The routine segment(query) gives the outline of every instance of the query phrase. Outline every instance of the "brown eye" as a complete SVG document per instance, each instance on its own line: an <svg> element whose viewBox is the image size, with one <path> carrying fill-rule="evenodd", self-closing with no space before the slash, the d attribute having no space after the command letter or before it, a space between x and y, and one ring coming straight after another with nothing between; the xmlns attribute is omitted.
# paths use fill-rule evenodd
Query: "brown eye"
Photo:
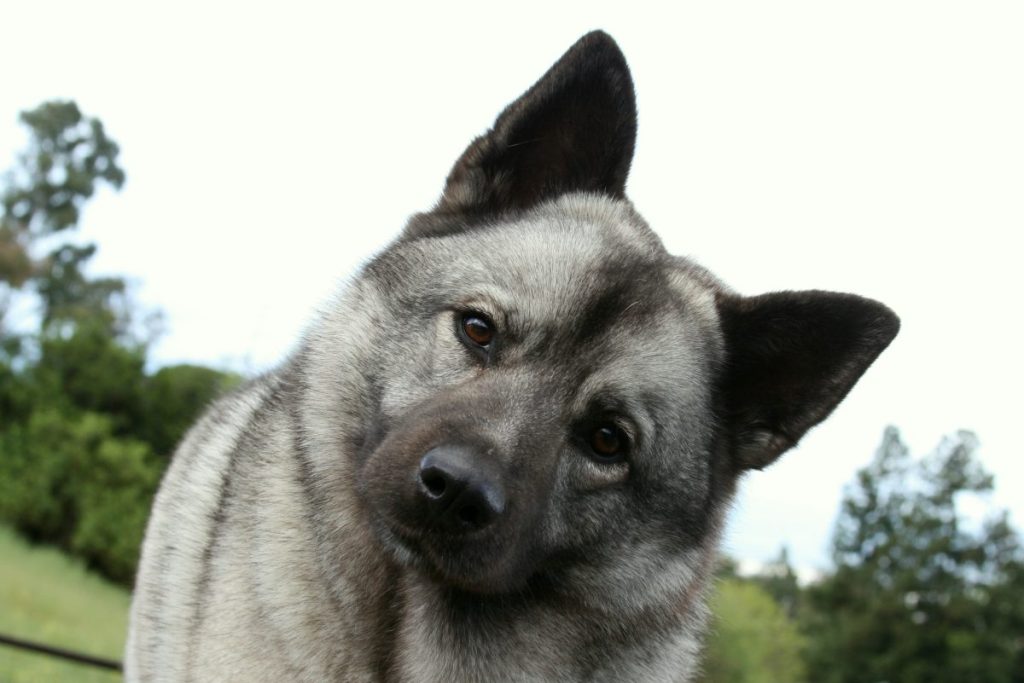
<svg viewBox="0 0 1024 683"><path fill-rule="evenodd" d="M487 318L480 314L474 313L466 313L461 320L461 328L465 338L477 346L482 347L486 347L492 342L495 335L494 327Z"/></svg>
<svg viewBox="0 0 1024 683"><path fill-rule="evenodd" d="M596 455L604 461L617 461L624 455L627 439L621 430L613 425L607 424L597 427L592 433L590 439L590 445Z"/></svg>

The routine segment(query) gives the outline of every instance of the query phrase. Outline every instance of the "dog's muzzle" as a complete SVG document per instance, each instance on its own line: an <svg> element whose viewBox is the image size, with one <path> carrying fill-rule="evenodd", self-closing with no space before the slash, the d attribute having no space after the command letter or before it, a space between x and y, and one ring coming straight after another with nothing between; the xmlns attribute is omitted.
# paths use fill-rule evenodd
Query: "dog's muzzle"
<svg viewBox="0 0 1024 683"><path fill-rule="evenodd" d="M482 530L494 523L504 514L506 507L506 495L500 472L496 464L472 447L457 445L442 445L432 449L425 454L419 464L418 494L425 502L425 506L433 524L449 533L466 534Z"/></svg>

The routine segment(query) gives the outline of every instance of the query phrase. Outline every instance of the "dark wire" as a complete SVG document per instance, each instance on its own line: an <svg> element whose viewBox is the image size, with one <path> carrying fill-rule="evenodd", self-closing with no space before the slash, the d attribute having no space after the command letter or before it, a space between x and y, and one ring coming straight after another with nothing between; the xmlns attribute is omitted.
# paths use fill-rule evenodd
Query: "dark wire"
<svg viewBox="0 0 1024 683"><path fill-rule="evenodd" d="M70 660L79 663L117 671L122 671L122 664L118 661L97 657L46 645L32 642L0 634L0 644L8 645L13 647Z"/></svg>

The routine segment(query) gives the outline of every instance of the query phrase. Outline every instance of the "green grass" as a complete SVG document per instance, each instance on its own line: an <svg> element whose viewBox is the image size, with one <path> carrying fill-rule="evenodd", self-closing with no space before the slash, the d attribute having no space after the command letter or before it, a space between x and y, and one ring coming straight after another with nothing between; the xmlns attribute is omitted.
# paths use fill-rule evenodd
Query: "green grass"
<svg viewBox="0 0 1024 683"><path fill-rule="evenodd" d="M127 624L130 593L89 572L80 564L54 548L31 546L6 527L0 526L0 633L111 659L121 660ZM0 681L16 683L36 683L40 681L58 681L111 683L120 680L120 674L23 651L0 645Z"/></svg>

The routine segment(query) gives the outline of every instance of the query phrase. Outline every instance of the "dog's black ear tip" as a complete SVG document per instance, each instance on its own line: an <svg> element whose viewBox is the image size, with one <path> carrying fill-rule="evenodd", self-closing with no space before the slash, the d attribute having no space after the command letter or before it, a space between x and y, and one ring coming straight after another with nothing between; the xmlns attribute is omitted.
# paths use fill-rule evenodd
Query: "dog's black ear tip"
<svg viewBox="0 0 1024 683"><path fill-rule="evenodd" d="M883 304L878 303L881 310L879 316L880 320L879 324L880 332L886 346L898 335L902 325L901 319L894 311Z"/></svg>
<svg viewBox="0 0 1024 683"><path fill-rule="evenodd" d="M779 294L809 311L817 310L821 315L821 320L836 323L846 320L844 327L855 337L861 339L863 344L869 347L877 347L880 353L897 335L901 326L901 321L898 315L886 305L874 299L855 294L820 290L808 290L803 292L785 292Z"/></svg>
<svg viewBox="0 0 1024 683"><path fill-rule="evenodd" d="M581 51L606 53L613 55L624 56L617 43L612 36L603 30L599 29L595 29L583 35L575 44L570 51L582 50Z"/></svg>
<svg viewBox="0 0 1024 683"><path fill-rule="evenodd" d="M615 40L609 34L602 30L594 30L584 35L568 49L562 59L563 63L570 63L576 65L576 69L586 72L603 72L607 74L618 74L618 78L623 78L631 84L632 80L625 55Z"/></svg>
<svg viewBox="0 0 1024 683"><path fill-rule="evenodd" d="M868 333L870 342L881 351L889 345L897 335L901 327L901 319L890 307L876 300L851 294L847 296L852 303L862 309L862 317L865 323L864 327Z"/></svg>
<svg viewBox="0 0 1024 683"><path fill-rule="evenodd" d="M584 41L601 42L615 46L615 41L607 32L602 29L593 29L582 36L578 42L583 43Z"/></svg>

